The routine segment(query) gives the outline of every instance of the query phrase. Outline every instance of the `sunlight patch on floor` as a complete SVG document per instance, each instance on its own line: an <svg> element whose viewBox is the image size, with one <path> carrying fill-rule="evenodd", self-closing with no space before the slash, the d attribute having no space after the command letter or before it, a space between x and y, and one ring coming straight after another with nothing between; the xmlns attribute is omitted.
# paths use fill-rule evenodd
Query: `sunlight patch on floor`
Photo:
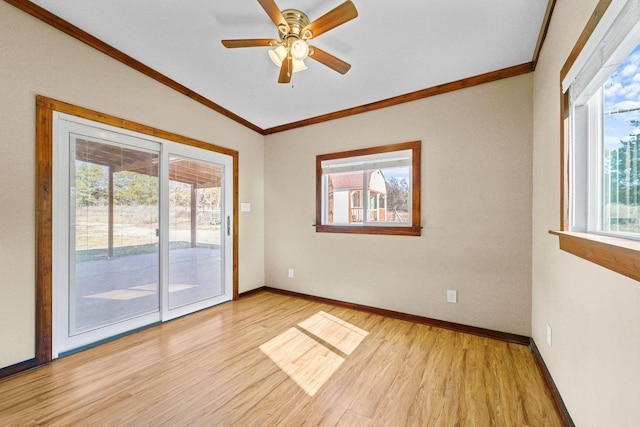
<svg viewBox="0 0 640 427"><path fill-rule="evenodd" d="M156 284L148 284L144 285L136 286L126 289L115 290L84 296L84 298L119 300L130 300L156 294L157 286ZM169 285L169 293L178 292L196 287L198 285L177 284Z"/></svg>
<svg viewBox="0 0 640 427"><path fill-rule="evenodd" d="M198 285L178 284L170 284L169 287L169 291L170 293L190 289L195 287ZM158 288L156 284L149 284L147 285L135 286L129 289L145 290L148 291L154 291Z"/></svg>
<svg viewBox="0 0 640 427"><path fill-rule="evenodd" d="M155 294L155 292L151 291L138 290L130 289L121 289L90 295L84 296L84 298L106 299L115 300L129 300Z"/></svg>
<svg viewBox="0 0 640 427"><path fill-rule="evenodd" d="M304 321L297 325L302 328L325 341L347 355L351 354L369 333L349 323L327 313L322 310Z"/></svg>
<svg viewBox="0 0 640 427"><path fill-rule="evenodd" d="M320 311L302 322L279 335L261 346L260 349L309 395L313 396L329 379L369 333L353 325L327 313Z"/></svg>

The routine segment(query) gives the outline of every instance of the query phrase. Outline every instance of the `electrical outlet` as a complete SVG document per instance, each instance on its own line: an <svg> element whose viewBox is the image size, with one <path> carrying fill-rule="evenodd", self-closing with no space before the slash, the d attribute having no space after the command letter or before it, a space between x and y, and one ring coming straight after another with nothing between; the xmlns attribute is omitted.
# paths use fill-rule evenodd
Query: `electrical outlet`
<svg viewBox="0 0 640 427"><path fill-rule="evenodd" d="M548 346L551 347L552 345L552 329L550 325L548 323L547 326L547 335L546 337Z"/></svg>
<svg viewBox="0 0 640 427"><path fill-rule="evenodd" d="M294 269L290 268L288 270L288 278L294 278Z"/></svg>
<svg viewBox="0 0 640 427"><path fill-rule="evenodd" d="M452 303L457 303L457 291L455 290L447 290L447 302Z"/></svg>

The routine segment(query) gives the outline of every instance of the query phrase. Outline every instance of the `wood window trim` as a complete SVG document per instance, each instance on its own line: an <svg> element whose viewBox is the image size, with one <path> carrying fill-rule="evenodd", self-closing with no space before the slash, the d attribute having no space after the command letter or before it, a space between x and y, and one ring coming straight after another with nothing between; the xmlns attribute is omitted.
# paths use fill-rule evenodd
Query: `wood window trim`
<svg viewBox="0 0 640 427"><path fill-rule="evenodd" d="M316 232L359 234L394 235L399 236L420 236L422 227L420 217L421 171L421 140L403 143L393 144L369 148L345 151L316 156ZM412 149L412 221L411 226L402 227L396 226L347 226L322 224L322 161L350 157L384 153Z"/></svg>
<svg viewBox="0 0 640 427"><path fill-rule="evenodd" d="M559 231L551 231L548 233L558 236L560 249L630 278L640 281L640 241L630 240L590 233Z"/></svg>
<svg viewBox="0 0 640 427"><path fill-rule="evenodd" d="M560 249L630 278L640 281L640 241L631 240L591 233L569 231L569 149L570 145L569 136L569 120L570 106L568 93L563 93L560 84L560 123L561 145L561 178L560 221L561 225L559 231L549 230L550 234L558 236ZM613 0L600 0L562 68L560 75L560 83L564 79Z"/></svg>
<svg viewBox="0 0 640 427"><path fill-rule="evenodd" d="M36 99L36 181L35 202L36 278L36 321L35 366L50 362L52 358L52 263L53 248L52 246L53 188L53 111L72 115L105 124L207 150L211 150L233 157L233 252L232 256L233 270L232 274L233 300L238 299L238 274L239 270L238 231L238 189L239 177L238 173L239 155L237 151L200 141L77 106L38 95Z"/></svg>

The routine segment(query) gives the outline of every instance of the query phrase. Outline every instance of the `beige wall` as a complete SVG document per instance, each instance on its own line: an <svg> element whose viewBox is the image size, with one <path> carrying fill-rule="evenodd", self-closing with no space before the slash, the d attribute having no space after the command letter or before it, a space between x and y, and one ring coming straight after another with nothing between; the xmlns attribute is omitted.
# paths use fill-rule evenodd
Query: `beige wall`
<svg viewBox="0 0 640 427"><path fill-rule="evenodd" d="M597 0L562 0L557 3L549 31L534 78L534 173L533 222L533 297L532 334L557 385L575 423L580 426L637 426L640 417L640 284L617 274L559 250L557 237L547 234L549 229L558 229L560 220L559 143L559 80L560 70L595 7ZM549 348L546 343L546 324L553 326L553 345Z"/></svg>
<svg viewBox="0 0 640 427"><path fill-rule="evenodd" d="M273 287L507 332L530 335L531 290L532 74L521 76L309 127L268 136L265 145L265 197L269 202L265 209L265 283ZM315 233L315 155L414 140L422 140L422 216L424 229L421 237L350 235ZM457 289L459 302L454 305L446 302L446 289ZM294 279L287 278L287 268L294 268Z"/></svg>
<svg viewBox="0 0 640 427"><path fill-rule="evenodd" d="M35 155L35 95L39 94L208 142L238 150L240 161L240 201L252 203L252 212L240 214L240 292L264 285L263 222L263 137L92 49L5 3L0 1L0 116L2 120L0 133L0 368L34 358L34 199Z"/></svg>

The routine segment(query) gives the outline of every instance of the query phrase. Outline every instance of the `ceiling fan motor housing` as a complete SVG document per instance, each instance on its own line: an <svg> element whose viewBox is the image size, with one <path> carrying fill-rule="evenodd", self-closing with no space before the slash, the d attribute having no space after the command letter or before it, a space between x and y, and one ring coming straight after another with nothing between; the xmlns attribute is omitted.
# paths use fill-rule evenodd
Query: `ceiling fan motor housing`
<svg viewBox="0 0 640 427"><path fill-rule="evenodd" d="M310 30L305 31L305 34L301 34L303 28L309 25L310 21L306 14L300 11L293 9L288 9L281 12L289 27L289 31L287 33L286 28L279 27L280 37L283 42L288 42L288 39L292 38L297 39L308 39L312 37L312 34Z"/></svg>

